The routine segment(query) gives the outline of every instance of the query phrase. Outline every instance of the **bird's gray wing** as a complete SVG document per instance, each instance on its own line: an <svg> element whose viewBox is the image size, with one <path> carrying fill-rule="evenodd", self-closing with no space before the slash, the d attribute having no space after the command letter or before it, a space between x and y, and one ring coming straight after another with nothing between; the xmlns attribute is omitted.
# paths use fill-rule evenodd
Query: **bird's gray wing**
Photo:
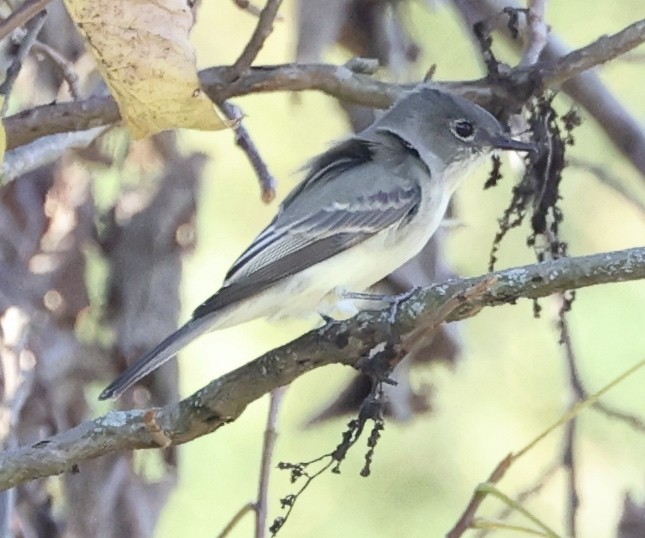
<svg viewBox="0 0 645 538"><path fill-rule="evenodd" d="M198 319L232 303L245 299L264 290L277 281L302 271L343 251L392 226L402 223L416 212L421 198L420 186L414 175L406 173L411 164L404 161L408 158L415 159L414 155L400 155L401 162L385 167L375 156L369 142L351 138L341 147L334 148L319 158L296 195L291 195L286 201L277 217L256 239L232 266L220 291L202 304L193 312L193 319ZM353 182L352 190L346 188L347 182ZM344 186L337 183L341 176Z"/></svg>

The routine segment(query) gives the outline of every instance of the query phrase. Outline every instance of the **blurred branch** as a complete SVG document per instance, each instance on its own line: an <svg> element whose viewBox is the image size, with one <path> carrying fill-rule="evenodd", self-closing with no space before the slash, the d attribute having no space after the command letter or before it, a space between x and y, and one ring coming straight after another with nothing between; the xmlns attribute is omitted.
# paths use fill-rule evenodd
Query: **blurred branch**
<svg viewBox="0 0 645 538"><path fill-rule="evenodd" d="M577 538L577 518L580 502L577 479L578 471L575 446L577 441L576 435L578 422L578 417L574 416L566 423L563 441L562 465L566 473L566 487L567 491L566 514L567 535L573 538ZM586 399L587 395L581 380L578 364L578 359L574 349L566 313L571 309L571 301L563 294L557 294L560 305L559 311L560 342L564 349L568 374L568 382L571 393L572 401L569 408L579 405Z"/></svg>
<svg viewBox="0 0 645 538"><path fill-rule="evenodd" d="M538 444L554 431L562 426L567 425L585 409L590 407L610 390L627 379L645 366L645 359L638 361L586 399L575 404L561 417L522 448L507 455L496 467L490 477L485 483L481 483L476 487L469 503L455 525L447 534L446 538L459 538L470 528L509 528L476 517L476 512L486 496L491 495L496 497L509 507L526 517L544 532L537 532L537 535L555 538L559 536L544 523L529 512L519 503L501 492L496 485L516 461L533 450ZM525 530L530 533L536 533L530 529L523 527L512 527L516 530ZM576 498L573 503L578 503ZM562 464L567 465L566 460Z"/></svg>
<svg viewBox="0 0 645 538"><path fill-rule="evenodd" d="M391 311L364 312L349 320L329 323L215 380L181 402L157 408L119 412L114 411L32 445L0 453L0 490L37 478L75 470L79 462L101 456L115 451L178 445L214 431L239 417L248 404L313 369L336 363L352 366L364 361L374 347L385 342L400 342L403 337L419 327L430 313L493 276L496 280L490 291L467 299L447 320L454 321L476 315L483 307L514 303L520 298L537 298L565 290L606 283L645 279L645 247L627 250L558 260L500 271L491 275L468 279L454 279L418 290L401 302L394 315Z"/></svg>
<svg viewBox="0 0 645 538"><path fill-rule="evenodd" d="M236 513L231 519L224 529L217 535L217 538L224 538L228 536L236 526L237 526L247 513L254 512L255 506L253 502L249 502L240 508Z"/></svg>
<svg viewBox="0 0 645 538"><path fill-rule="evenodd" d="M533 485L522 491L516 496L516 502L519 504L523 504L529 499L540 493L560 468L560 463L559 461L552 464L546 469L542 473L535 481ZM513 514L513 508L509 506L505 506L494 519L500 521L507 519ZM492 528L479 530L475 536L475 538L483 538L491 533L495 530Z"/></svg>
<svg viewBox="0 0 645 538"><path fill-rule="evenodd" d="M17 433L22 411L34 384L35 357L26 348L31 320L25 312L16 307L10 307L0 318L0 368L2 388L2 400L0 404L0 445L4 449L15 448L18 444L18 437ZM12 536L11 524L16 502L16 492L13 488L0 492L0 536Z"/></svg>
<svg viewBox="0 0 645 538"><path fill-rule="evenodd" d="M37 15L23 37L18 50L11 64L7 70L5 79L0 86L0 93L4 98L0 112L0 116L4 117L8 109L9 103L9 98L14 84L20 72L23 62L28 55L46 21L47 15L47 11L40 11Z"/></svg>
<svg viewBox="0 0 645 538"><path fill-rule="evenodd" d="M528 27L528 36L521 61L521 65L531 65L537 63L543 50L547 44L548 36L548 28L545 18L547 0L529 0L527 13Z"/></svg>
<svg viewBox="0 0 645 538"><path fill-rule="evenodd" d="M451 530L446 534L446 538L459 538L468 530L472 529L472 523L479 508L488 495L483 491L478 488L457 522ZM513 462L512 455L509 455L499 462L485 483L488 484L494 484L500 481L508 470Z"/></svg>
<svg viewBox="0 0 645 538"><path fill-rule="evenodd" d="M0 187L25 174L55 161L67 150L86 148L112 127L106 126L82 131L56 134L39 139L29 144L19 147L7 152L0 167Z"/></svg>
<svg viewBox="0 0 645 538"><path fill-rule="evenodd" d="M229 83L235 72L233 67L214 67L201 71L200 76L204 90L214 102L222 102L232 97L264 92L317 90L345 101L376 108L387 108L400 94L412 86L384 83L365 75L355 73L345 66L321 64L288 64L273 66L252 67L238 77L234 86ZM616 34L603 37L591 44L560 58L527 66L520 66L510 70L507 77L493 83L487 79L442 83L438 85L455 92L483 105L502 104L518 107L536 93L559 84L592 67L609 61L645 42L645 20L634 23ZM111 97L93 97L79 102L40 106L4 119L8 150L49 134L80 130L120 121L117 105ZM645 133L634 127L616 138L618 145L622 144L623 135L629 134L631 147L645 147ZM623 150L645 175L645 150L640 157L629 148Z"/></svg>
<svg viewBox="0 0 645 538"><path fill-rule="evenodd" d="M32 52L42 54L48 57L58 69L66 82L72 99L76 101L80 99L81 93L79 83L79 77L72 63L53 47L46 43L37 40L32 47Z"/></svg>
<svg viewBox="0 0 645 538"><path fill-rule="evenodd" d="M278 434L278 420L280 408L286 391L286 387L279 387L271 392L268 416L264 435L264 439L257 500L254 506L256 514L255 538L262 538L266 537L268 512L269 492L269 482L272 470L274 466L273 459L273 455Z"/></svg>
<svg viewBox="0 0 645 538"><path fill-rule="evenodd" d="M645 201L642 201L638 195L632 192L623 184L619 178L614 175L607 169L591 162L573 157L566 157L569 165L586 171L594 175L597 179L608 187L612 189L617 193L628 203L632 204L641 214L645 218Z"/></svg>
<svg viewBox="0 0 645 538"><path fill-rule="evenodd" d="M31 1L27 1L14 12L4 21L0 25L0 41L6 37L17 28L22 26L28 22L39 13L44 10L51 0L35 0Z"/></svg>

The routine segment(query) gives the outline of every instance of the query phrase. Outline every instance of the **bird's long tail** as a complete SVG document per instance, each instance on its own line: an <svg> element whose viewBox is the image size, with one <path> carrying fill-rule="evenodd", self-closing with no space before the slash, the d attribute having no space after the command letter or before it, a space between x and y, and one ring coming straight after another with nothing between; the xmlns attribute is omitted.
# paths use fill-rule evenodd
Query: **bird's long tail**
<svg viewBox="0 0 645 538"><path fill-rule="evenodd" d="M120 375L100 394L99 399L104 400L118 397L132 385L159 367L174 356L178 351L199 336L213 327L213 320L210 315L196 320L191 320L169 336L153 349L142 356L132 364Z"/></svg>

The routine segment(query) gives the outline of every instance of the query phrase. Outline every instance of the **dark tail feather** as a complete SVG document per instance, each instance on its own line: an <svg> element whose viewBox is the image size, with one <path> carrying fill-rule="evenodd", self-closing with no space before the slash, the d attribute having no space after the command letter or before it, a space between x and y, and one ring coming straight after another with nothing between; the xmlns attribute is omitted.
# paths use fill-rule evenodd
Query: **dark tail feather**
<svg viewBox="0 0 645 538"><path fill-rule="evenodd" d="M170 359L181 349L200 335L212 328L213 324L212 317L189 321L173 333L152 350L142 356L130 366L107 387L99 396L99 401L118 397L132 385L149 374Z"/></svg>

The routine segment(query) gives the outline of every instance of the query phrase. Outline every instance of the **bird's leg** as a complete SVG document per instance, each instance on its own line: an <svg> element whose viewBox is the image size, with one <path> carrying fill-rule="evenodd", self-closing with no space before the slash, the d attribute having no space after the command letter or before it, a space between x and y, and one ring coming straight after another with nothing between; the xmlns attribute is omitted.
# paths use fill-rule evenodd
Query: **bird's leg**
<svg viewBox="0 0 645 538"><path fill-rule="evenodd" d="M398 295L390 295L378 293L360 292L344 292L343 297L355 300L377 301L387 303L390 310L388 318L389 323L393 323L397 313L399 305L415 293L418 288L414 286L413 288Z"/></svg>

